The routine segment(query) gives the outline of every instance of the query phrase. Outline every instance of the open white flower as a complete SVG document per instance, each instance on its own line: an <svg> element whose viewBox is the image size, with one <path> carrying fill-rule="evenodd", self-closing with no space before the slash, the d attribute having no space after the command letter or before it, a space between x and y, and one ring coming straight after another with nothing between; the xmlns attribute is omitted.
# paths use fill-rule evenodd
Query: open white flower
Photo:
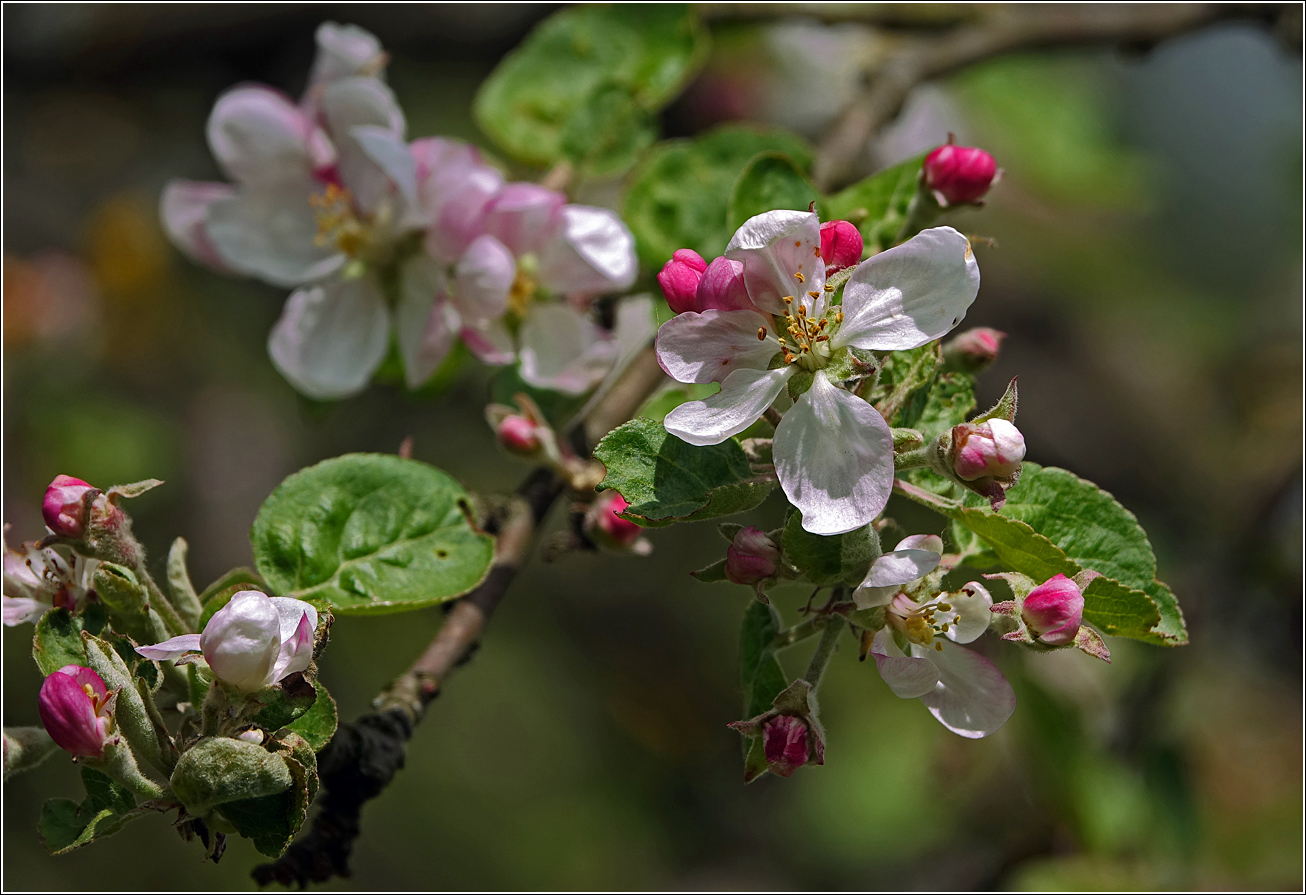
<svg viewBox="0 0 1306 895"><path fill-rule="evenodd" d="M88 593L92 592L92 578L99 561L84 558L64 547L38 547L36 542L25 542L16 550L4 545L3 568L3 625L8 626L37 622L50 608L64 607L74 612L86 603Z"/></svg>
<svg viewBox="0 0 1306 895"><path fill-rule="evenodd" d="M801 511L805 530L827 536L852 531L872 521L887 503L893 480L893 449L889 426L873 407L832 380L825 370L836 353L845 348L886 351L916 348L946 334L960 322L978 292L979 271L968 240L950 227L932 228L860 264L846 284L841 305L829 305L818 215L809 212L771 211L748 219L731 240L725 257L743 264L744 283L756 310L684 312L663 325L658 333L658 357L669 376L686 383L720 382L721 390L713 396L676 407L664 420L667 431L692 444L712 445L740 432L759 419L800 370L813 375L811 384L780 421L773 443L776 472L789 501Z"/></svg>

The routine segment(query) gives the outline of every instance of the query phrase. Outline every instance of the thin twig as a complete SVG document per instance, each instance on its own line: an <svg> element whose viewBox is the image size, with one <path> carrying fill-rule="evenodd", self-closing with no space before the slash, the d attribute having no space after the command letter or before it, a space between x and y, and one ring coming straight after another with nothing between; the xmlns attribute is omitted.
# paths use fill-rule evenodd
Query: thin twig
<svg viewBox="0 0 1306 895"><path fill-rule="evenodd" d="M814 165L814 180L823 191L844 184L873 136L897 115L912 88L984 60L1019 50L1118 44L1141 49L1220 21L1239 20L1277 21L1287 4L1003 4L986 8L970 21L932 37L905 37L897 48L883 55L867 74L867 88L846 107L819 146Z"/></svg>
<svg viewBox="0 0 1306 895"><path fill-rule="evenodd" d="M407 740L451 672L470 658L491 617L528 554L543 519L566 486L554 470L540 466L529 475L511 498L486 521L485 530L497 535L495 559L483 583L451 605L444 624L420 658L374 700L375 710L350 723L343 723L318 757L321 784L320 807L309 831L276 861L255 867L251 875L261 886L274 882L302 885L350 875L349 858L360 831L359 822L363 803L381 794L404 764ZM586 445L630 417L664 379L651 348L634 358L614 385L572 435Z"/></svg>

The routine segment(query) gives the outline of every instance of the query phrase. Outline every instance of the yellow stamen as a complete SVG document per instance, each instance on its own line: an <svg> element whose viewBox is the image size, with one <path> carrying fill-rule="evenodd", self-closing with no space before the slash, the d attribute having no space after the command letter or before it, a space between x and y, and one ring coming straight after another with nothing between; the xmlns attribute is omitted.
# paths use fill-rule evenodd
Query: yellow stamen
<svg viewBox="0 0 1306 895"><path fill-rule="evenodd" d="M766 336L766 331L764 327L759 327L757 334L758 341L764 341Z"/></svg>
<svg viewBox="0 0 1306 895"><path fill-rule="evenodd" d="M794 273L794 277L801 283L805 283L805 278L801 271Z"/></svg>

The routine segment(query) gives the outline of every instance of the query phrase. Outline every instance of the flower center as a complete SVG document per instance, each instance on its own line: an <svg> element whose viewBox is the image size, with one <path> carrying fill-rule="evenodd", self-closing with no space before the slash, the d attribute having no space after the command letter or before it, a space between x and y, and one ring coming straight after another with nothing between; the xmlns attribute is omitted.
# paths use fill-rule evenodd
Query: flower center
<svg viewBox="0 0 1306 895"><path fill-rule="evenodd" d="M509 290L508 303L509 309L520 318L524 318L527 310L538 292L538 281L527 264L518 264L516 276Z"/></svg>
<svg viewBox="0 0 1306 895"><path fill-rule="evenodd" d="M309 203L314 209L318 231L313 243L320 247L333 246L352 258L358 259L372 242L366 227L354 211L351 192L332 183L327 185L322 193L315 193L309 197Z"/></svg>
<svg viewBox="0 0 1306 895"><path fill-rule="evenodd" d="M787 309L782 318L785 335L778 337L785 364L798 364L811 372L824 367L828 362L831 354L829 342L831 334L843 320L842 311L837 312L833 318L819 314L817 309L822 298L822 292L809 289L801 299L790 295L781 297ZM800 285L806 279L800 271L793 275ZM824 292L834 292L833 287L824 286Z"/></svg>
<svg viewBox="0 0 1306 895"><path fill-rule="evenodd" d="M925 646L933 644L936 650L942 650L942 644L935 641L935 636L945 636L956 621L951 604L942 601L941 595L920 604L900 592L894 596L888 608L888 619L895 628L903 633L910 642Z"/></svg>

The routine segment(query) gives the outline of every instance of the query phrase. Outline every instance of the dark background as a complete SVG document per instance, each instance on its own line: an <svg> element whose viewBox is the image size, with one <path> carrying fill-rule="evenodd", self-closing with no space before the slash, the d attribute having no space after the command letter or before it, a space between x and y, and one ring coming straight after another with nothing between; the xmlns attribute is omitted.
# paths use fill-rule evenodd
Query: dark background
<svg viewBox="0 0 1306 895"><path fill-rule="evenodd" d="M511 591L474 663L453 681L417 733L396 785L367 807L350 888L1299 888L1302 884L1301 59L1262 28L1238 24L1179 38L1144 55L1081 51L1003 57L920 91L867 155L887 164L942 141L949 130L993 152L1006 172L984 211L959 213L951 223L996 245L979 247L984 286L966 322L1009 332L1001 361L980 381L982 405L1018 373L1029 460L1068 467L1112 492L1138 515L1187 614L1192 645L1171 651L1113 639L1111 667L1082 656L989 649L1019 692L1017 715L998 735L973 743L948 734L917 701L896 700L869 667L841 654L821 690L827 765L745 787L740 782L736 640L746 589L696 583L685 574L722 555L710 523L653 532L655 557L574 555L531 566ZM158 561L175 535L187 537L197 582L249 561L248 527L261 500L290 471L348 450L392 451L411 433L417 458L445 468L475 491L509 490L525 469L494 451L482 417L487 374L470 366L441 394L417 398L385 385L328 408L300 400L271 367L263 347L285 293L193 268L166 243L156 220L157 195L168 178L219 179L202 137L212 100L229 85L251 79L299 92L324 18L371 28L394 56L388 72L414 137L438 133L482 141L468 113L477 84L550 6L5 6L4 10L4 513L15 542L40 536L39 495L56 473L105 485L156 476L168 484L133 503L138 531ZM768 120L818 136L856 85L856 65L875 37L859 24L713 24L716 49L704 74L664 117L669 134L687 135L729 116ZM154 817L69 857L46 857L34 828L42 798L79 794L75 769L60 757L4 786L4 885L24 889L248 887L254 849L236 840L216 867ZM322 677L350 718L421 649L440 621L437 612L338 621ZM4 630L4 722L35 724L38 677L25 628ZM889 513L923 531L937 522L894 504ZM780 507L766 503L751 521L772 528ZM789 614L805 594L777 592Z"/></svg>

